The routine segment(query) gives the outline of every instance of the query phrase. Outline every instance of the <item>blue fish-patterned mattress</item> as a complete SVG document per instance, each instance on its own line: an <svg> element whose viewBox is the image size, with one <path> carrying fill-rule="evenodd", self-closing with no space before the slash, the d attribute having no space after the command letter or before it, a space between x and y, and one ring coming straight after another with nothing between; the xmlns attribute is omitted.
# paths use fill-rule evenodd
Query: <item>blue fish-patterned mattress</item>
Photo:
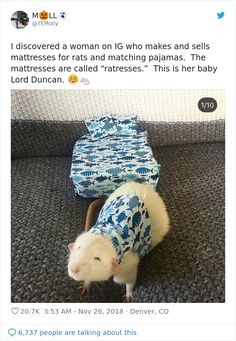
<svg viewBox="0 0 236 341"><path fill-rule="evenodd" d="M108 196L118 187L127 182L133 181L142 182L147 182L155 189L159 178L159 172L160 166L155 159L153 155L152 150L148 143L146 131L133 136L122 136L116 135L108 136L99 140L93 140L90 134L83 135L75 144L72 157L71 176L76 193L83 197L95 197Z"/></svg>

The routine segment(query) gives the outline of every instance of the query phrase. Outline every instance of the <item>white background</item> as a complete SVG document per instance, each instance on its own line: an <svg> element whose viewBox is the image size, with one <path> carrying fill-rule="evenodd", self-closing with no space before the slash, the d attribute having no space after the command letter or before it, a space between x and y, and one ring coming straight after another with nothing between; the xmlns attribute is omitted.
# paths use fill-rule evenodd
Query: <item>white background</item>
<svg viewBox="0 0 236 341"><path fill-rule="evenodd" d="M211 49L206 52L210 63L218 66L217 74L176 73L156 73L149 71L141 73L132 73L132 77L127 73L96 73L88 73L80 76L89 77L90 83L88 87L104 89L118 88L141 88L145 89L166 88L196 88L200 89L204 87L212 89L224 87L226 79L225 74L231 75L234 58L232 51L234 24L234 14L233 1L226 1L220 2L216 1L172 1L166 1L162 4L158 1L68 1L60 1L56 3L52 1L43 2L39 1L30 2L26 1L21 1L20 9L29 14L30 21L28 26L24 29L15 29L11 23L9 18L19 7L19 2L4 2L4 7L2 20L7 34L4 34L4 68L8 75L5 79L10 81L9 72L9 58L11 43L16 44L20 42L29 43L68 43L112 43L116 42L157 43L199 43L203 42L210 43ZM57 15L62 11L67 12L67 19L58 21L58 26L32 26L32 13L42 11L42 9ZM75 88L68 83L63 84L35 84L35 88ZM222 7L226 13L223 19L217 19L217 12L221 12ZM12 84L11 88L19 88L19 84ZM29 88L28 84L22 84L21 88ZM68 54L69 50L60 50L64 54ZM76 88L83 88L83 84L77 84ZM57 65L53 61L47 65ZM198 52L204 55L204 50ZM42 51L45 55L50 52ZM78 55L84 51L77 51ZM157 54L164 51L156 51ZM175 51L181 53L186 51ZM169 53L168 49L165 53Z"/></svg>
<svg viewBox="0 0 236 341"><path fill-rule="evenodd" d="M103 323L114 325L114 320L120 325L137 328L139 335L135 340L235 340L235 148L235 81L234 77L235 67L235 10L234 1L172 1L76 1L47 1L1 1L1 31L2 35L1 60L2 64L1 77L1 239L1 306L2 340L18 340L17 336L11 337L7 334L7 330L21 324L29 328L38 325L56 325L61 328L66 322L77 327L82 324L101 327ZM11 85L9 74L10 42L56 42L60 39L64 41L123 41L167 41L171 42L193 41L206 41L212 44L211 58L219 68L219 72L214 75L204 74L165 74L143 73L142 78L136 74L106 75L94 74L91 88L118 88L201 89L225 89L226 97L226 207L226 304L130 304L138 309L167 306L171 313L164 317L144 316L102 317L102 322L99 317L89 318L85 315L74 315L66 318L61 315L48 317L47 315L35 316L13 315L10 309L17 306L21 308L28 306L32 309L32 304L10 304L10 133L10 89L20 87ZM9 19L15 10L22 10L28 13L45 10L53 12L67 11L67 20L57 27L28 27L23 30L15 30ZM225 18L218 20L215 13L225 11ZM65 307L76 306L70 304L55 304L56 307ZM48 307L53 304L39 304L33 306ZM64 89L75 89L71 85L65 84ZM51 88L47 85L35 86L34 88ZM52 89L61 88L61 85L51 85ZM114 303L114 307L125 307ZM91 304L82 306L91 308ZM28 88L26 83L21 88Z"/></svg>

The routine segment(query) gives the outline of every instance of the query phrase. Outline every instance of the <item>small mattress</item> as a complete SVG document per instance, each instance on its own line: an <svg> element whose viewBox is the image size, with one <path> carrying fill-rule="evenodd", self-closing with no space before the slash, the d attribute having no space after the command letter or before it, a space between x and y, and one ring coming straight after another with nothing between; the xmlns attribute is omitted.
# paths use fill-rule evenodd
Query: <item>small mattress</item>
<svg viewBox="0 0 236 341"><path fill-rule="evenodd" d="M152 150L148 143L146 131L133 136L122 136L116 135L108 136L98 140L93 140L90 134L83 135L75 144L72 157L71 176L74 186L76 194L86 198L95 197L108 196L117 188L123 184L130 181L147 182L155 189L159 178L159 172L160 166L155 159L153 155Z"/></svg>

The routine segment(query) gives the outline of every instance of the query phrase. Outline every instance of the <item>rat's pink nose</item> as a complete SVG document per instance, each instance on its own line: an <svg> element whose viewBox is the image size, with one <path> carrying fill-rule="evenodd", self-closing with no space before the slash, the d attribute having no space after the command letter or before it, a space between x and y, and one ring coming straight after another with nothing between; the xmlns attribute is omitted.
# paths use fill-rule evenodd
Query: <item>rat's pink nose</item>
<svg viewBox="0 0 236 341"><path fill-rule="evenodd" d="M70 265L70 271L73 273L78 273L80 270L79 266L72 265L71 267Z"/></svg>

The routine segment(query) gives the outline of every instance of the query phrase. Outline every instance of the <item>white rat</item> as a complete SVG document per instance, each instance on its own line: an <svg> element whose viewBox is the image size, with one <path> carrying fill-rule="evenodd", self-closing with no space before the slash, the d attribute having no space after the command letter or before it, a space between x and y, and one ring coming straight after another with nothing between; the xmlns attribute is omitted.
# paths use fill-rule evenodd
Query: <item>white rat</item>
<svg viewBox="0 0 236 341"><path fill-rule="evenodd" d="M68 267L68 273L70 277L77 281L83 281L81 287L84 292L89 290L91 282L108 280L112 275L115 282L121 284L126 284L126 297L125 301L129 302L132 298L133 289L136 283L137 269L140 257L144 256L155 246L160 243L169 230L169 219L165 205L158 193L148 184L142 184L134 182L130 182L123 185L112 193L108 198L100 213L96 224L88 231L83 233L76 238L75 242L68 245L70 252Z"/></svg>

